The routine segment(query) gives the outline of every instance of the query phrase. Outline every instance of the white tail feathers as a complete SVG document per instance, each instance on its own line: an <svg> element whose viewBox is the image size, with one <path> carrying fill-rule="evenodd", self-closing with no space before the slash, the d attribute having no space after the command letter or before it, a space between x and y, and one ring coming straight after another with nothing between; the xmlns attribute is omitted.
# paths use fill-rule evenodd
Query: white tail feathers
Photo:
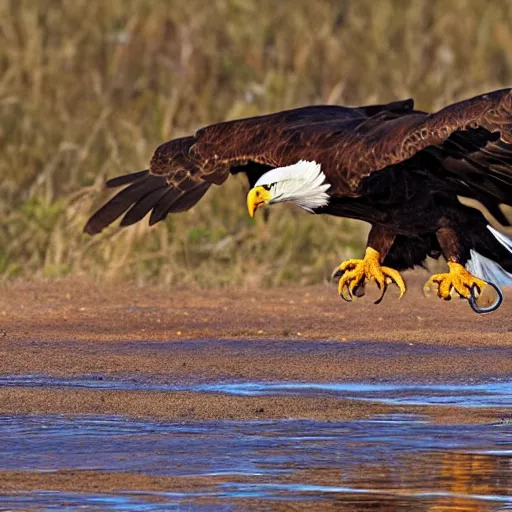
<svg viewBox="0 0 512 512"><path fill-rule="evenodd" d="M507 272L497 263L490 259L485 257L473 250L470 251L471 257L466 264L466 269L475 276L488 282L494 283L495 285L512 286L512 274ZM493 235L508 251L512 253L512 240L489 225L487 227Z"/></svg>
<svg viewBox="0 0 512 512"><path fill-rule="evenodd" d="M495 237L508 251L512 253L512 239L511 239L507 237L502 233L493 228L492 226L488 225L487 227Z"/></svg>

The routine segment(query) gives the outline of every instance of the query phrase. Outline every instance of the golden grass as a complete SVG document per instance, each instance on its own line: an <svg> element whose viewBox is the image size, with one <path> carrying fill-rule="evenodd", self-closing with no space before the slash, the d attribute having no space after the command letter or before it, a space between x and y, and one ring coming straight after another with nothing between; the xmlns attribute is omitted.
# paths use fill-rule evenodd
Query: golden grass
<svg viewBox="0 0 512 512"><path fill-rule="evenodd" d="M107 279L135 278L139 282L153 281L210 286L228 284L267 286L292 281L302 283L322 281L342 258L356 254L364 241L365 225L331 217L314 217L292 208L278 207L253 221L246 215L244 179L232 178L226 185L208 193L196 208L149 229L146 221L126 230L111 229L101 237L89 238L81 233L86 218L105 196L99 192L106 177L145 168L154 148L164 140L186 134L208 123L313 103L364 104L415 96L419 108L436 109L455 100L511 84L512 65L512 1L452 0L280 0L171 0L3 0L0 7L0 275L62 275L74 272Z"/></svg>

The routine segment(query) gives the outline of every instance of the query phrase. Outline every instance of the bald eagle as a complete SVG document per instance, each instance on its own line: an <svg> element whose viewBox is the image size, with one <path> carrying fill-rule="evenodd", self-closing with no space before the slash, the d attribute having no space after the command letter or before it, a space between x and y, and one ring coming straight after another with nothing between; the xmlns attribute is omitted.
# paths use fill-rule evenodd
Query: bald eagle
<svg viewBox="0 0 512 512"><path fill-rule="evenodd" d="M384 294L389 283L399 286L401 298L406 289L400 271L424 264L426 257L446 258L449 272L434 275L427 281L426 288L433 286L441 298L449 300L452 294L465 298L476 312L494 311L501 302L500 284L512 284L512 240L490 225L481 211L460 203L460 195L477 201L504 227L511 225L499 205L512 205L512 89L503 89L453 104L435 113L416 110L412 99L385 104L355 107L325 105L304 107L261 116L219 123L199 129L194 135L169 141L156 148L148 169L110 179L106 187L124 187L89 219L84 232L94 235L123 215L120 226L135 224L150 212L149 225L157 223L169 214L188 210L200 200L212 185L222 185L231 174L246 173L250 187L246 202L251 216L261 206L290 201L310 213L347 217L369 222L371 229L364 258L342 262L337 273L339 295L347 301L363 293L365 282L375 281ZM488 285L496 290L497 299L490 307L482 308L475 301Z"/></svg>

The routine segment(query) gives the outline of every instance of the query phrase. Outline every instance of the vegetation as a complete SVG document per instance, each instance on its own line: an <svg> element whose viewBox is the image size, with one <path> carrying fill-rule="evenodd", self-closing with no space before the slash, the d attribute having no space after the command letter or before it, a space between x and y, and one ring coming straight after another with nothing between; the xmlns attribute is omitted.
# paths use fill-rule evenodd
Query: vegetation
<svg viewBox="0 0 512 512"><path fill-rule="evenodd" d="M359 251L365 239L365 225L331 217L315 217L285 205L250 220L245 205L246 182L239 176L211 192L191 212L174 216L150 229L145 221L129 229L113 228L93 239L81 233L86 218L107 196L100 192L105 178L146 167L154 148L166 139L181 136L209 123L313 103L360 104L415 97L418 108L437 109L452 101L512 84L512 0L450 0L211 0L0 0L0 275L7 279L17 275L58 276L73 273L104 279L134 279L143 282L208 286L232 284L268 286L288 282L318 282L328 277L338 261Z"/></svg>

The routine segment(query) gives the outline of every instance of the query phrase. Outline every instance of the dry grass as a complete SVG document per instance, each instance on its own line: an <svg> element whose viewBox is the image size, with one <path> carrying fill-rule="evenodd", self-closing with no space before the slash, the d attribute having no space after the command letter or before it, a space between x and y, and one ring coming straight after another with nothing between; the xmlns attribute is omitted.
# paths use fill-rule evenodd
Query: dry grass
<svg viewBox="0 0 512 512"><path fill-rule="evenodd" d="M101 278L207 285L238 284L248 285L322 281L340 259L356 252L364 240L365 226L340 219L311 216L287 207L275 208L267 219L249 220L244 203L245 182L236 178L212 192L191 212L175 216L151 230L144 223L126 230L113 229L93 240L80 232L87 217L103 196L99 194L104 178L146 167L155 146L167 138L180 136L208 123L312 103L361 104L414 96L420 108L438 108L451 101L512 83L512 0L442 0L280 0L200 0L2 0L0 6L0 275L62 275L74 272Z"/></svg>

